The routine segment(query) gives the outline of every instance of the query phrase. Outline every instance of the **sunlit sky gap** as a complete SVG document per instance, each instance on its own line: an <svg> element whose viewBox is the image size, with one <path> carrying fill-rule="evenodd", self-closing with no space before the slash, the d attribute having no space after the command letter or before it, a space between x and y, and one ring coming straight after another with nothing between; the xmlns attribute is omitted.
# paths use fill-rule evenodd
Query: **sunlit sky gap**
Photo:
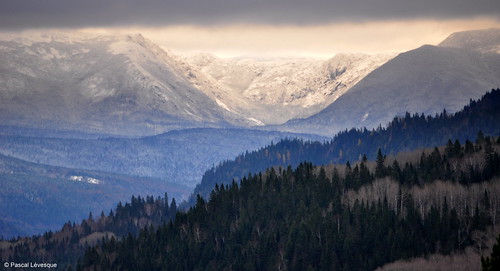
<svg viewBox="0 0 500 271"><path fill-rule="evenodd" d="M327 58L339 53L356 53L360 52L369 54L399 52L410 50L425 44L436 45L453 32L478 29L500 27L499 22L493 19L484 18L467 20L449 20L445 21L429 20L399 21L381 21L365 23L341 23L321 25L299 26L247 25L242 24L213 27L207 27L192 25L182 25L159 27L96 28L83 29L83 31L105 33L139 33L166 49L182 54L205 52L222 57L246 56L253 57L284 57L293 56Z"/></svg>
<svg viewBox="0 0 500 271"><path fill-rule="evenodd" d="M432 0L410 1L376 0L338 0L334 1L316 0L307 1L289 0L257 1L209 0L178 1L174 0L147 0L143 1L127 0L96 0L78 1L56 0L43 1L33 0L0 0L0 32L17 32L29 30L64 29L114 34L139 33L166 49L182 54L201 52L211 53L221 57L247 56L274 57L298 56L327 58L342 52L382 53L407 51L425 44L437 44L453 32L489 28L500 28L500 1L494 0L467 1L463 0Z"/></svg>

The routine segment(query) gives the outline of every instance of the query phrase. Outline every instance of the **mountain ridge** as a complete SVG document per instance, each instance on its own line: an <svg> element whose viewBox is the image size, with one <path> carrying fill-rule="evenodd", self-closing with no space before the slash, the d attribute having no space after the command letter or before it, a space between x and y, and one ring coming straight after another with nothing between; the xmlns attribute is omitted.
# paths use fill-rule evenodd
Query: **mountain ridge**
<svg viewBox="0 0 500 271"><path fill-rule="evenodd" d="M0 79L3 83L0 92L3 101L0 105L2 124L44 128L89 130L93 132L106 132L118 134L152 134L175 128L207 126L217 127L246 126L251 122L243 117L219 107L217 103L196 88L190 77L189 65L172 57L160 48L138 35L126 36L97 36L71 41L71 37L53 38L40 41L36 39L29 42L22 39L1 42L2 57Z"/></svg>
<svg viewBox="0 0 500 271"><path fill-rule="evenodd" d="M438 46L443 47L468 48L479 52L485 54L500 54L500 28L489 28L491 29L476 30L457 32L452 34L440 43Z"/></svg>
<svg viewBox="0 0 500 271"><path fill-rule="evenodd" d="M483 94L481 90L496 88L500 85L500 54L492 53L486 54L470 48L425 45L418 48L400 54L369 74L354 86L344 95L320 112L308 118L291 120L281 126L274 128L287 131L298 131L302 130L315 131L325 135L333 134L343 129L357 127L363 127L372 128L390 121L394 115L402 115L406 112L432 114L440 113L444 108L449 112L455 112L465 105L471 99L477 99ZM491 47L489 39L485 43ZM472 35L477 32L467 32Z"/></svg>

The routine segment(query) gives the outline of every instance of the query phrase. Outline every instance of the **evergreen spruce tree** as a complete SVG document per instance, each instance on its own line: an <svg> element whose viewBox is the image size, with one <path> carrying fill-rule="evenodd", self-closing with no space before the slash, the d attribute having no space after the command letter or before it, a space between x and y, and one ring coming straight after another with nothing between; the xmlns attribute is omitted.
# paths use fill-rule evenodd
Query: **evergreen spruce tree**
<svg viewBox="0 0 500 271"><path fill-rule="evenodd" d="M490 256L490 257L483 258L482 256L481 260L482 270L485 271L496 271L500 270L500 234L497 238L497 243L493 246L493 250L491 255Z"/></svg>
<svg viewBox="0 0 500 271"><path fill-rule="evenodd" d="M451 140L452 139L448 139L445 149L445 153L446 157L450 158L453 157L454 157L454 146Z"/></svg>
<svg viewBox="0 0 500 271"><path fill-rule="evenodd" d="M472 142L471 141L467 139L465 143L464 152L466 154L470 154L474 152L474 146Z"/></svg>
<svg viewBox="0 0 500 271"><path fill-rule="evenodd" d="M384 154L383 156L381 150L379 147L377 154L376 160L375 177L377 178L381 178L385 176L386 174L386 169L384 165L384 161L385 159Z"/></svg>
<svg viewBox="0 0 500 271"><path fill-rule="evenodd" d="M463 155L463 150L459 140L457 138L454 143L453 150L454 157L456 157L461 158Z"/></svg>

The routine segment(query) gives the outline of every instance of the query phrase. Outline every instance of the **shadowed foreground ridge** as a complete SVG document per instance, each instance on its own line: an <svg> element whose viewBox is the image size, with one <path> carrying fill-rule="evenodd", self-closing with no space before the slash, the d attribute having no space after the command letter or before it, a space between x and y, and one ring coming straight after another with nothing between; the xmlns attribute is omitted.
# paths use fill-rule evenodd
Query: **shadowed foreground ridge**
<svg viewBox="0 0 500 271"><path fill-rule="evenodd" d="M240 185L234 182L230 185L217 185L207 201L198 195L195 205L185 213L178 212L175 220L157 228L145 228L137 237L129 236L118 242L114 239L108 240L99 246L87 249L84 257L77 265L77 270L103 269L108 270L282 270L372 270L388 262L435 253L448 254L475 244L472 233L497 224L500 210L500 175L499 139L481 136L475 144L469 141L465 145L453 144L441 149L435 148L429 152L422 152L417 162L387 161L380 152L375 166L365 159L353 166L317 167L310 163L302 163L295 169L272 168L264 172L243 178ZM468 164L472 157L481 163Z"/></svg>

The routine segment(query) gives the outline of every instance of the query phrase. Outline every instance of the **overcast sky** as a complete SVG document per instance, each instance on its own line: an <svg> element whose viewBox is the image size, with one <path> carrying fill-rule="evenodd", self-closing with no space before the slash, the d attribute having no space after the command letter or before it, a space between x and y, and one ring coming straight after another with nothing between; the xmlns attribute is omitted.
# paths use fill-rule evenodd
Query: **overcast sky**
<svg viewBox="0 0 500 271"><path fill-rule="evenodd" d="M357 51L376 52L412 49L419 44L436 42L452 32L487 27L500 27L500 0L301 0L98 0L0 0L0 31L17 31L36 28L81 28L115 32L142 32L147 37L174 51L209 51L220 55L255 54L282 54L327 55L342 51Z"/></svg>

